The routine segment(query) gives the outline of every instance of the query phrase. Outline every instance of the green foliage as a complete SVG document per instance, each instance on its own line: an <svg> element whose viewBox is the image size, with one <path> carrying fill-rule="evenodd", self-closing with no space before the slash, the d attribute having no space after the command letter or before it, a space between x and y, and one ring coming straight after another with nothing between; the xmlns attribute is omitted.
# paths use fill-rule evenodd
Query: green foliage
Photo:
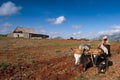
<svg viewBox="0 0 120 80"><path fill-rule="evenodd" d="M35 62L35 59L30 55L26 53L22 53L17 56L17 60L22 60L33 63Z"/></svg>
<svg viewBox="0 0 120 80"><path fill-rule="evenodd" d="M118 76L118 80L120 80L120 76Z"/></svg>
<svg viewBox="0 0 120 80"><path fill-rule="evenodd" d="M72 37L70 37L70 40L74 40L74 38Z"/></svg>
<svg viewBox="0 0 120 80"><path fill-rule="evenodd" d="M61 47L62 46L64 47L67 46L65 47L69 46L67 47L71 46L75 46L80 44L78 43L54 43L51 45L56 46L60 46Z"/></svg>
<svg viewBox="0 0 120 80"><path fill-rule="evenodd" d="M89 79L81 75L80 77L75 78L75 80L87 80Z"/></svg>
<svg viewBox="0 0 120 80"><path fill-rule="evenodd" d="M58 54L59 54L63 51L59 50L54 51Z"/></svg>
<svg viewBox="0 0 120 80"><path fill-rule="evenodd" d="M0 69L5 70L6 70L9 65L10 64L5 63L7 62L3 60L1 61L0 62Z"/></svg>

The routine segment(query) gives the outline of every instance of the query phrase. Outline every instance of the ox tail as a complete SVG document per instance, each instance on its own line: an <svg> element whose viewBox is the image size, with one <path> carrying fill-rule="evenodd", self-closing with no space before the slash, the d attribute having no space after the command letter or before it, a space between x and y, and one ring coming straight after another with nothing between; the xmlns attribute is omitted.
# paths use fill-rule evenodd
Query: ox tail
<svg viewBox="0 0 120 80"><path fill-rule="evenodd" d="M75 50L73 48L69 48L73 51Z"/></svg>
<svg viewBox="0 0 120 80"><path fill-rule="evenodd" d="M74 53L74 49L72 48L69 49Z"/></svg>

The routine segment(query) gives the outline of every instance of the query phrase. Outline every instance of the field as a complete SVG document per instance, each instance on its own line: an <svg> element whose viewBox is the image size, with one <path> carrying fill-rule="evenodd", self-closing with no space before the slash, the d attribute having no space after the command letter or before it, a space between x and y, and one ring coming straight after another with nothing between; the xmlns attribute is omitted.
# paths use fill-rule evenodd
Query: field
<svg viewBox="0 0 120 80"><path fill-rule="evenodd" d="M0 38L0 80L120 80L120 42L111 42L111 50L112 56L110 59L113 63L113 65L109 67L109 68L105 74L98 74L97 72L97 68L93 67L89 68L85 73L81 72L81 66L76 66L74 65L74 61L73 52L69 49L72 48L78 48L78 47L80 44L89 43L93 45L93 47L97 47L97 45L101 42L99 41L87 41L69 40L50 40L46 39L40 40L26 39L4 38Z"/></svg>

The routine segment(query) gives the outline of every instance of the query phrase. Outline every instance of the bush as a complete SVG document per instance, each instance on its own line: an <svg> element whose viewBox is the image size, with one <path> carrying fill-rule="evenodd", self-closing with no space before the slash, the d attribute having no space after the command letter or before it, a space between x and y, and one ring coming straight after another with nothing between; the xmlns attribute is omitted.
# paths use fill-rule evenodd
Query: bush
<svg viewBox="0 0 120 80"><path fill-rule="evenodd" d="M118 76L118 80L120 80L120 76Z"/></svg>
<svg viewBox="0 0 120 80"><path fill-rule="evenodd" d="M75 78L75 80L87 80L89 79L81 75L80 77Z"/></svg>
<svg viewBox="0 0 120 80"><path fill-rule="evenodd" d="M1 61L0 64L0 69L5 70L6 70L9 65L9 63L8 65L5 61Z"/></svg>
<svg viewBox="0 0 120 80"><path fill-rule="evenodd" d="M35 62L35 59L30 55L26 53L21 53L17 56L17 60L21 60L33 63Z"/></svg>
<svg viewBox="0 0 120 80"><path fill-rule="evenodd" d="M72 37L70 37L70 40L74 40L74 38Z"/></svg>
<svg viewBox="0 0 120 80"><path fill-rule="evenodd" d="M61 50L56 50L55 52L58 54L62 52Z"/></svg>

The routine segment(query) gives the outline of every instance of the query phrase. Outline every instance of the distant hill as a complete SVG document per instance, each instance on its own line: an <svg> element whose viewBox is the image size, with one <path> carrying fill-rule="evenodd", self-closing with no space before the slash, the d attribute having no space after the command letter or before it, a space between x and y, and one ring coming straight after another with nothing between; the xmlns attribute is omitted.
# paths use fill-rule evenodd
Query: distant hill
<svg viewBox="0 0 120 80"><path fill-rule="evenodd" d="M115 41L120 41L120 33L118 34L116 34L109 36L110 40Z"/></svg>
<svg viewBox="0 0 120 80"><path fill-rule="evenodd" d="M120 41L120 32L116 33L115 33L111 35L107 34L109 35L101 35L98 37L94 39L100 40L104 37L102 36L108 36L108 39L112 41Z"/></svg>

